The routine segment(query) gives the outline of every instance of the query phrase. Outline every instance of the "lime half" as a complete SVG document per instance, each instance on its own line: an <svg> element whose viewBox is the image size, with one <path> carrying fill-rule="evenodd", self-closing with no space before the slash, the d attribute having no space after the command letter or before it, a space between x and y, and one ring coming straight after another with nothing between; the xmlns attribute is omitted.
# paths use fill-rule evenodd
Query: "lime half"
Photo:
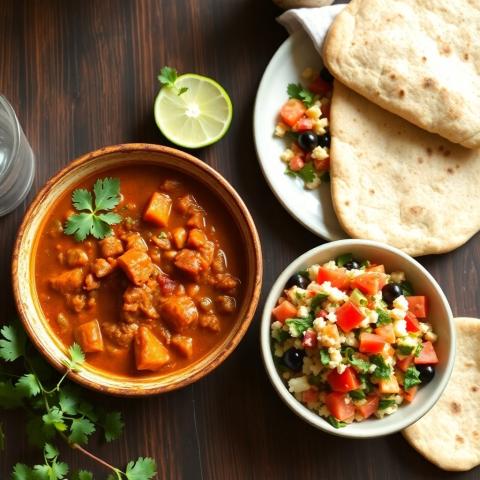
<svg viewBox="0 0 480 480"><path fill-rule="evenodd" d="M154 106L154 114L157 125L166 138L177 145L188 148L200 148L214 143L223 137L230 125L233 111L231 101L227 93L222 86L210 78L194 74L183 74L176 79L174 86L164 86L156 98Z"/></svg>

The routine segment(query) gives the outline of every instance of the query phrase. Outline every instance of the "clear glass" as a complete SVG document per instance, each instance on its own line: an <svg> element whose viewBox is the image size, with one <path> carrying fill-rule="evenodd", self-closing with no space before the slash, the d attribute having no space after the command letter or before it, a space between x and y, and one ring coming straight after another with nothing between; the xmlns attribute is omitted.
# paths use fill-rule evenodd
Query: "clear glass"
<svg viewBox="0 0 480 480"><path fill-rule="evenodd" d="M30 189L33 181L35 169L35 157L29 144L19 123L13 108L4 96L0 95L0 216L5 215L13 210L24 200Z"/></svg>

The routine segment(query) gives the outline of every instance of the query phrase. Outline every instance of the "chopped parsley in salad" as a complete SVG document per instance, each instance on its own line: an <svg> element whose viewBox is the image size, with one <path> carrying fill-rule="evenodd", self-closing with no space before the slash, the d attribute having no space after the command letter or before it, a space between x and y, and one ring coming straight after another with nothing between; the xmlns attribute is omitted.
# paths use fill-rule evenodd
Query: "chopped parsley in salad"
<svg viewBox="0 0 480 480"><path fill-rule="evenodd" d="M287 166L285 173L291 176L301 178L306 189L315 189L324 181L329 181L329 162L330 134L328 130L331 100L333 84L333 78L325 67L319 74L309 67L304 70L302 76L308 84L307 88L300 83L288 85L287 90L289 99L280 109L278 122L275 129L275 135L287 139L289 143L280 158Z"/></svg>
<svg viewBox="0 0 480 480"><path fill-rule="evenodd" d="M404 273L399 271L386 273L384 266L356 259L350 253L321 265L315 264L289 278L281 298L272 312L271 334L273 354L277 369L295 398L338 429L354 421L362 421L372 416L379 418L394 413L403 402L412 402L420 385L428 383L435 375L434 365L439 362L434 347L437 337L427 320L427 298L414 292Z"/></svg>

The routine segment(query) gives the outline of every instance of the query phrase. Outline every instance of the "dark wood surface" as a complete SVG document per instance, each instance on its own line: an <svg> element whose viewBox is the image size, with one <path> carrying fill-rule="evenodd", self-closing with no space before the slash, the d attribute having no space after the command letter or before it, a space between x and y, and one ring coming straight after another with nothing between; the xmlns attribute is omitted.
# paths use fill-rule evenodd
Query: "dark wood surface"
<svg viewBox="0 0 480 480"><path fill-rule="evenodd" d="M37 157L37 172L32 190L25 204L0 221L0 289L1 321L7 321L15 315L10 282L10 263L12 247L22 214L35 193L52 174L78 155L102 146L132 141L166 144L152 118L152 105L158 89L157 74L163 65L175 66L180 72L196 72L214 77L230 92L234 105L234 118L229 134L216 145L195 153L225 176L244 198L257 224L263 247L265 268L262 301L279 272L295 257L322 242L289 217L272 195L259 169L252 140L252 109L257 86L268 60L287 35L274 19L279 12L269 0L0 0L0 90L13 104ZM259 352L259 321L262 300L254 322L238 349L221 367L199 382L180 391L142 400L123 400L92 394L93 402L123 411L127 428L123 438L109 445L93 441L90 446L98 455L119 466L143 454L157 458L160 479L360 479L407 479L480 478L480 469L456 475L443 472L427 462L406 443L400 434L364 441L346 440L324 434L296 418L275 394L264 371ZM456 315L480 316L479 276L480 240L478 236L452 254L420 259L443 286ZM40 452L27 445L21 413L0 413L0 420L6 425L7 449L0 453L0 479L8 478L13 464L18 461L32 464L41 460ZM62 456L73 468L84 467L94 470L97 479L106 477L106 471L62 445Z"/></svg>

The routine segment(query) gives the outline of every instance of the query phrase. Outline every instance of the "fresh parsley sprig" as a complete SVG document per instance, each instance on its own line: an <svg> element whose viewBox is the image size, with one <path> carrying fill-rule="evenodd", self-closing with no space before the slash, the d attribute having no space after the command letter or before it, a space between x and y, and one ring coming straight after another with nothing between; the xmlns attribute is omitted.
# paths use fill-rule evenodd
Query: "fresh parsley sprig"
<svg viewBox="0 0 480 480"><path fill-rule="evenodd" d="M178 89L175 84L178 77L176 70L170 67L166 66L161 69L159 76L158 74L158 79L162 86L175 89L177 91L177 95L180 96L185 93L189 89L186 87L182 87Z"/></svg>
<svg viewBox="0 0 480 480"><path fill-rule="evenodd" d="M120 202L120 183L119 179L113 178L104 178L96 181L93 187L93 191L95 196L95 203L91 192L85 189L78 189L73 192L72 197L72 203L75 209L79 212L70 216L67 221L64 228L64 233L68 235L73 235L77 241L83 241L89 234L98 239L102 239L111 234L111 226L120 223L121 217L117 213L111 212Z"/></svg>
<svg viewBox="0 0 480 480"><path fill-rule="evenodd" d="M294 98L302 101L307 107L311 107L314 103L315 99L315 94L309 90L305 88L300 84L290 83L287 87L287 91L289 98Z"/></svg>
<svg viewBox="0 0 480 480"><path fill-rule="evenodd" d="M68 350L68 358L64 363L67 372L56 381L54 372L33 349L29 343L23 330L18 323L3 326L0 330L0 408L5 409L24 408L28 413L26 431L29 442L43 449L44 463L30 467L19 462L15 465L12 474L12 480L60 480L68 478L79 480L93 480L93 474L83 469L70 475L68 464L58 461L59 452L52 442L57 438L62 439L72 448L83 453L112 471L108 479L113 480L149 480L157 473L154 459L141 457L128 463L124 471L100 459L84 447L93 433L100 428L103 432L105 441L110 442L118 438L122 433L124 425L120 412L111 412L103 411L82 398L80 389L65 380L70 372L80 370L85 360L83 352L77 344L73 344ZM5 436L0 424L0 450L4 447ZM23 372L20 363L23 359Z"/></svg>

